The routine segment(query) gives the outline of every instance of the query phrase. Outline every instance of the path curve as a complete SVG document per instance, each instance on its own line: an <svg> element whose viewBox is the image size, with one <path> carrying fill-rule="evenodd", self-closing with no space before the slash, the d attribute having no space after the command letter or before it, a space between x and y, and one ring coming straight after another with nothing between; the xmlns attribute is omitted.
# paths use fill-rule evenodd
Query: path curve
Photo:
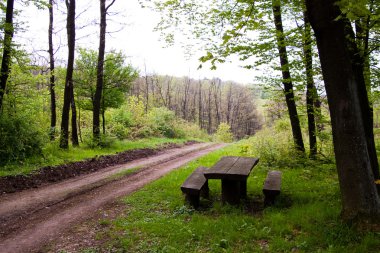
<svg viewBox="0 0 380 253"><path fill-rule="evenodd" d="M0 251L5 253L30 252L38 251L42 247L59 236L62 231L84 220L96 210L120 197L130 194L171 171L191 161L212 151L222 148L225 144L200 143L180 148L171 149L161 154L137 160L121 165L113 166L97 172L44 187L11 194L7 194L0 197ZM137 167L145 167L133 174L119 179L114 176L126 170Z"/></svg>

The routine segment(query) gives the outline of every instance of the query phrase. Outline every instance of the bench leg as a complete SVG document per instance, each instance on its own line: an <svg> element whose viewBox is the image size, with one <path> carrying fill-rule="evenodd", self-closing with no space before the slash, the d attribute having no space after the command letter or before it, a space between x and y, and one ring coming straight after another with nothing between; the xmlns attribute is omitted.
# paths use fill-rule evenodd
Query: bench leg
<svg viewBox="0 0 380 253"><path fill-rule="evenodd" d="M209 197L209 191L208 180L207 180L203 187L202 187L200 195L204 198L208 199Z"/></svg>
<svg viewBox="0 0 380 253"><path fill-rule="evenodd" d="M200 199L200 195L198 194L192 195L194 194L186 194L186 197L185 198L188 203L196 209L199 207Z"/></svg>
<svg viewBox="0 0 380 253"><path fill-rule="evenodd" d="M265 195L264 201L264 205L265 207L274 205L275 199L279 194L281 192L277 191L271 191L265 190L263 191L264 193L264 197Z"/></svg>
<svg viewBox="0 0 380 253"><path fill-rule="evenodd" d="M235 205L240 203L240 182L235 180L222 179L222 201L231 204Z"/></svg>

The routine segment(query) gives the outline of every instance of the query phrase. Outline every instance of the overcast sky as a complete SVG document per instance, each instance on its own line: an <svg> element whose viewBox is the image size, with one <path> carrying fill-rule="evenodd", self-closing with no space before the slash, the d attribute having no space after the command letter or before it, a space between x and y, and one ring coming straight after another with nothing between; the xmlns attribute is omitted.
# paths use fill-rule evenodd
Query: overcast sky
<svg viewBox="0 0 380 253"><path fill-rule="evenodd" d="M218 66L218 70L211 71L208 66L204 66L201 70L197 70L199 63L198 59L202 52L197 52L190 60L185 57L184 50L179 46L166 47L164 42L159 41L159 34L152 31L159 19L158 14L146 8L141 8L137 0L116 0L115 4L110 8L110 12L117 12L117 15L110 16L108 22L107 31L119 31L108 34L106 42L107 50L114 49L123 51L129 58L130 63L138 69L143 76L145 72L144 67L145 64L148 73L166 74L170 75L179 76L189 75L193 78L209 78L218 77L225 81L230 80L242 83L248 83L252 82L254 78L253 71L240 68L238 62L228 63ZM26 33L20 34L16 34L15 40L25 45L28 51L34 50L40 54L45 54L41 50L47 50L48 10L39 10L32 6L25 8L16 5L16 8L24 10L19 19L27 22L28 27ZM77 15L79 15L76 27L80 27L91 22L91 21L99 18L99 1L95 0L77 0ZM65 60L66 45L65 14L63 13L65 10L62 0L60 0L60 10L55 9L55 30L57 34L55 38L55 47L61 44L57 57ZM96 50L98 47L98 35L99 29L97 24L77 31L77 46L92 48ZM83 12L84 8L88 11Z"/></svg>

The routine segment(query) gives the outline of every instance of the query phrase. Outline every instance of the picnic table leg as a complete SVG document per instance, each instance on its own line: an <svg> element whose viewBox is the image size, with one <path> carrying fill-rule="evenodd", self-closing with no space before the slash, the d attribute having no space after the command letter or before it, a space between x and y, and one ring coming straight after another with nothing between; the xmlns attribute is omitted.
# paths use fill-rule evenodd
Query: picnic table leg
<svg viewBox="0 0 380 253"><path fill-rule="evenodd" d="M247 197L247 181L246 179L241 181L240 182L240 198L242 199L246 199Z"/></svg>
<svg viewBox="0 0 380 253"><path fill-rule="evenodd" d="M240 202L240 193L239 195L240 189L240 182L235 180L222 179L222 201L231 204L239 204Z"/></svg>

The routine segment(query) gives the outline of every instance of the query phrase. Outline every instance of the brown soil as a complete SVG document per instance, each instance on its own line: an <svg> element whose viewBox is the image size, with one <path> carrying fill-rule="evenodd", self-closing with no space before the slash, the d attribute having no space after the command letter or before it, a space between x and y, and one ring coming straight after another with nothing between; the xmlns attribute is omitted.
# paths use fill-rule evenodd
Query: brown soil
<svg viewBox="0 0 380 253"><path fill-rule="evenodd" d="M155 155L165 150L182 146L177 144L169 143L161 146L155 149L146 148L144 149L131 150L111 155L106 155L84 160L85 161L73 162L56 166L46 166L28 175L21 175L2 177L0 179L0 194L18 192L26 189L35 188L44 185L56 182L59 182L63 180L85 174L91 173L114 165L127 163L127 162ZM189 141L183 145L195 144L197 142Z"/></svg>
<svg viewBox="0 0 380 253"><path fill-rule="evenodd" d="M221 148L224 144L214 144L200 143L158 152L156 154L120 165L110 166L104 165L98 167L103 169L71 178L58 183L41 185L40 187L9 194L0 195L0 252L56 252L64 246L75 252L77 246L72 239L73 230L80 228L76 225L85 222L90 225L92 220L109 214L119 214L124 207L117 202L118 198L129 194L141 188L148 183L183 165L188 162L212 151ZM121 177L120 174L127 169L141 167L136 173ZM78 234L74 233L76 241L85 242L88 235L87 231L78 238Z"/></svg>

